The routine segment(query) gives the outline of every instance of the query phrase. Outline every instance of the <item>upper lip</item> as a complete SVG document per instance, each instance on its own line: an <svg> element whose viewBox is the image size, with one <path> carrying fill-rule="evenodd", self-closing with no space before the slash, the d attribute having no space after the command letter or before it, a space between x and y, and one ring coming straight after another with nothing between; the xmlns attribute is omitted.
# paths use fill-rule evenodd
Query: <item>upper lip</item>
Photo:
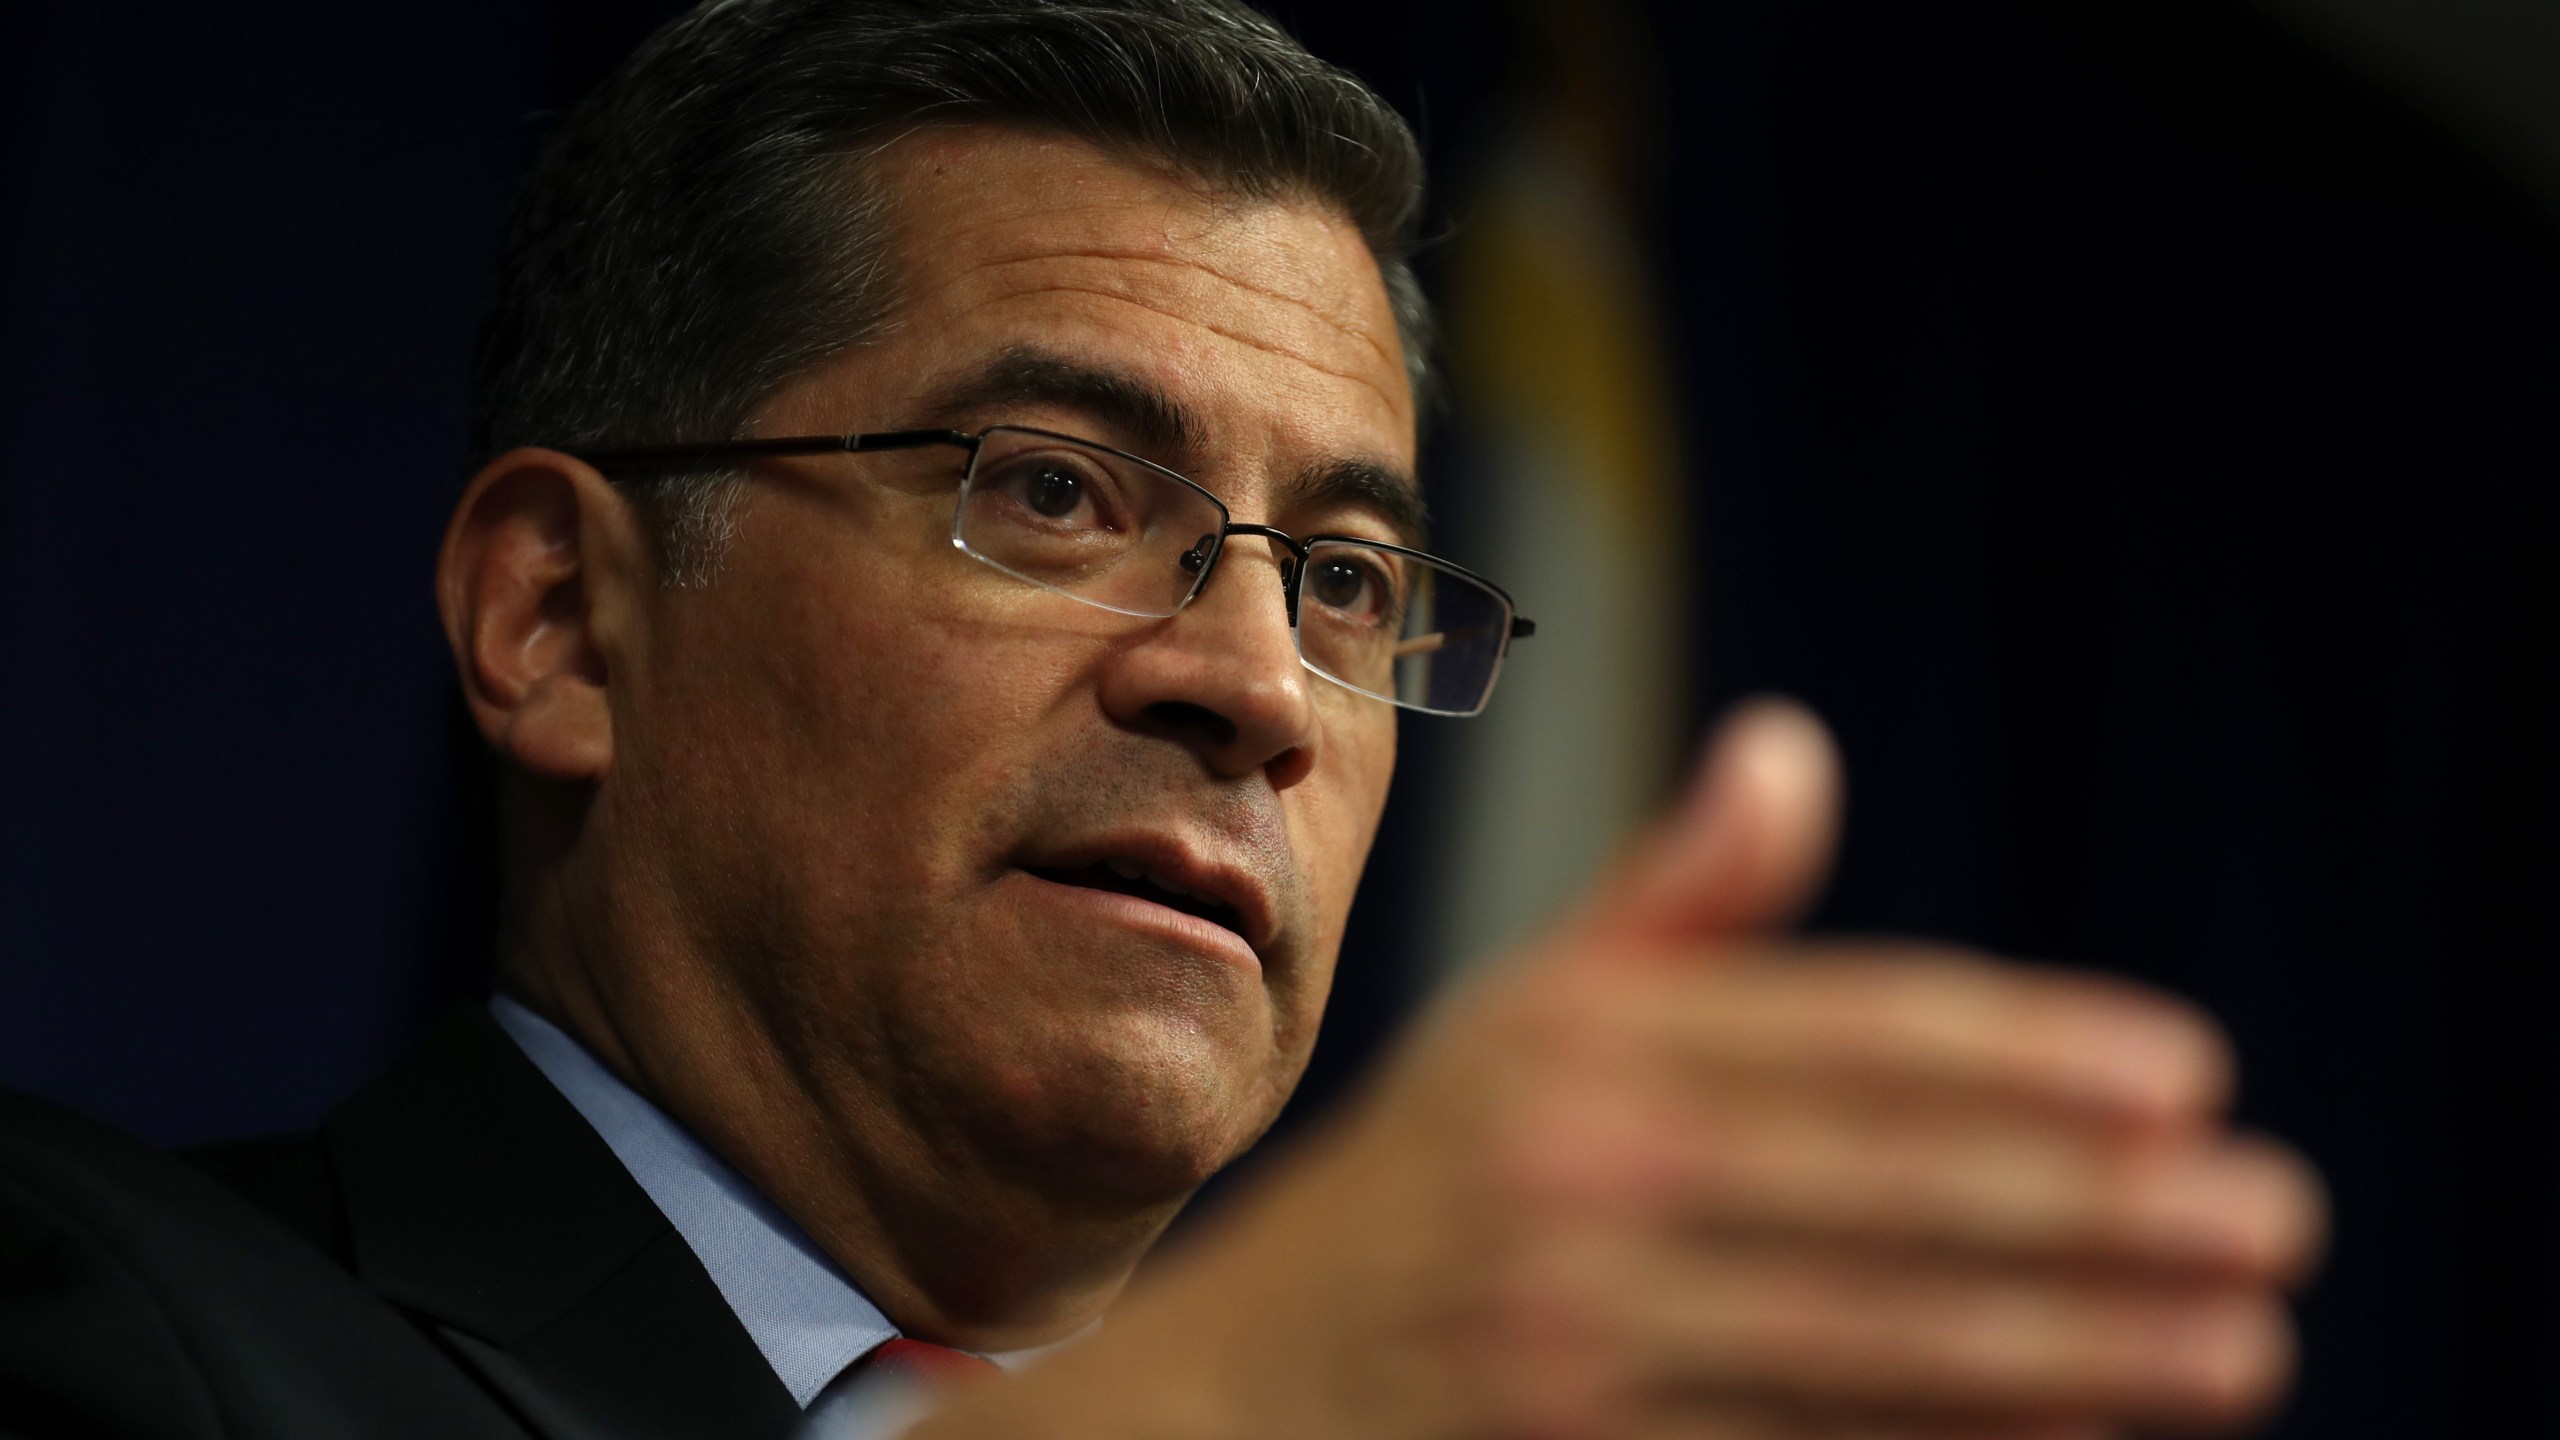
<svg viewBox="0 0 2560 1440"><path fill-rule="evenodd" d="M1016 861L1022 868L1044 870L1074 869L1098 863L1119 862L1136 867L1157 883L1222 903L1234 911L1243 938L1260 956L1276 936L1277 918L1270 887L1250 870L1212 857L1205 847L1163 833L1127 832L1040 851Z"/></svg>

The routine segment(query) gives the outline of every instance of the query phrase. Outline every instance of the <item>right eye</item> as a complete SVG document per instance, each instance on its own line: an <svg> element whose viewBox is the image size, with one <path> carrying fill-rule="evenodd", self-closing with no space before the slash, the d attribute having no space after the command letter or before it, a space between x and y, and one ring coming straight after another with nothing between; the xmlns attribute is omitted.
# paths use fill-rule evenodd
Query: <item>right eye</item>
<svg viewBox="0 0 2560 1440"><path fill-rule="evenodd" d="M1114 491L1109 476L1089 461L1069 454L1054 452L1013 457L979 480L979 491L1011 503L1035 520L1080 529L1113 529L1119 525Z"/></svg>
<svg viewBox="0 0 2560 1440"><path fill-rule="evenodd" d="M1082 502L1085 488L1083 478L1063 466L1045 465L1030 474L1025 485L1025 503L1037 513L1050 518L1062 518L1074 512Z"/></svg>

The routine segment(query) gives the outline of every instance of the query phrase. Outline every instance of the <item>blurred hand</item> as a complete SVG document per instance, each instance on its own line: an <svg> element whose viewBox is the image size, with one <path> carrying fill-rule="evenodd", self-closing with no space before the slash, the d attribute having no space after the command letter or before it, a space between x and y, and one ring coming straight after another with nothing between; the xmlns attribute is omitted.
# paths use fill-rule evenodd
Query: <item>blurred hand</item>
<svg viewBox="0 0 2560 1440"><path fill-rule="evenodd" d="M2241 1425L2272 1404L2289 1376L2291 1337L2281 1295L2312 1263L2324 1222L2315 1176L2287 1150L2225 1129L2231 1064L2224 1041L2199 1013L2133 986L1907 943L1775 940L1827 868L1837 809L1837 761L1819 724L1799 708L1768 702L1729 721L1682 806L1586 906L1512 963L1444 1006L1368 1096L1118 1310L1100 1335L1021 1380L967 1395L916 1436L1341 1437L1580 1440L1584 1437L2075 1437Z"/></svg>

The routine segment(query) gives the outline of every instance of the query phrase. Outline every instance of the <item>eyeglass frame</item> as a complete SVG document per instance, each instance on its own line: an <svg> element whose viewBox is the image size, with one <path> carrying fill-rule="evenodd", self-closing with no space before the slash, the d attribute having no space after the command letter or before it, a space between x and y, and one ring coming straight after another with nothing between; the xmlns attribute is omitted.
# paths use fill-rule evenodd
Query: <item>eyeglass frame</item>
<svg viewBox="0 0 2560 1440"><path fill-rule="evenodd" d="M1279 541L1291 558L1282 575L1287 616L1294 634L1298 630L1300 596L1311 552L1321 542L1345 543L1400 554L1453 573L1496 594L1512 617L1475 710L1459 712L1433 710L1357 687L1309 664L1310 670L1344 688L1402 709L1461 718L1480 713L1489 699L1512 640L1533 636L1536 628L1503 586L1454 562L1418 549L1359 535L1321 533L1300 537L1267 525L1237 522L1225 501L1190 477L1133 453L1081 437L1031 426L991 425L975 433L936 428L856 433L838 436L793 436L570 453L600 471L640 468L672 468L749 459L888 452L948 444L968 452L962 475L973 476L985 438L998 431L1039 436L1109 454L1179 483L1207 501L1221 518L1211 552L1200 561L1193 583L1171 610L1158 614L1109 605L1020 574L969 546L959 529L964 514L954 516L953 542L963 553L1017 579L1105 611L1147 618L1171 618L1203 592L1232 535L1249 535Z"/></svg>

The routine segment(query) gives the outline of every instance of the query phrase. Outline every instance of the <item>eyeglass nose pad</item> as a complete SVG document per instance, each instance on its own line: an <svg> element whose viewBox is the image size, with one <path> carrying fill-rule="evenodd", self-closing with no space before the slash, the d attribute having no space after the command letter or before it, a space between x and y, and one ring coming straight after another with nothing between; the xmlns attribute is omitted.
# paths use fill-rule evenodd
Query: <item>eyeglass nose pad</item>
<svg viewBox="0 0 2560 1440"><path fill-rule="evenodd" d="M1296 558L1283 556L1278 567L1280 582L1285 591L1293 584L1297 562Z"/></svg>

